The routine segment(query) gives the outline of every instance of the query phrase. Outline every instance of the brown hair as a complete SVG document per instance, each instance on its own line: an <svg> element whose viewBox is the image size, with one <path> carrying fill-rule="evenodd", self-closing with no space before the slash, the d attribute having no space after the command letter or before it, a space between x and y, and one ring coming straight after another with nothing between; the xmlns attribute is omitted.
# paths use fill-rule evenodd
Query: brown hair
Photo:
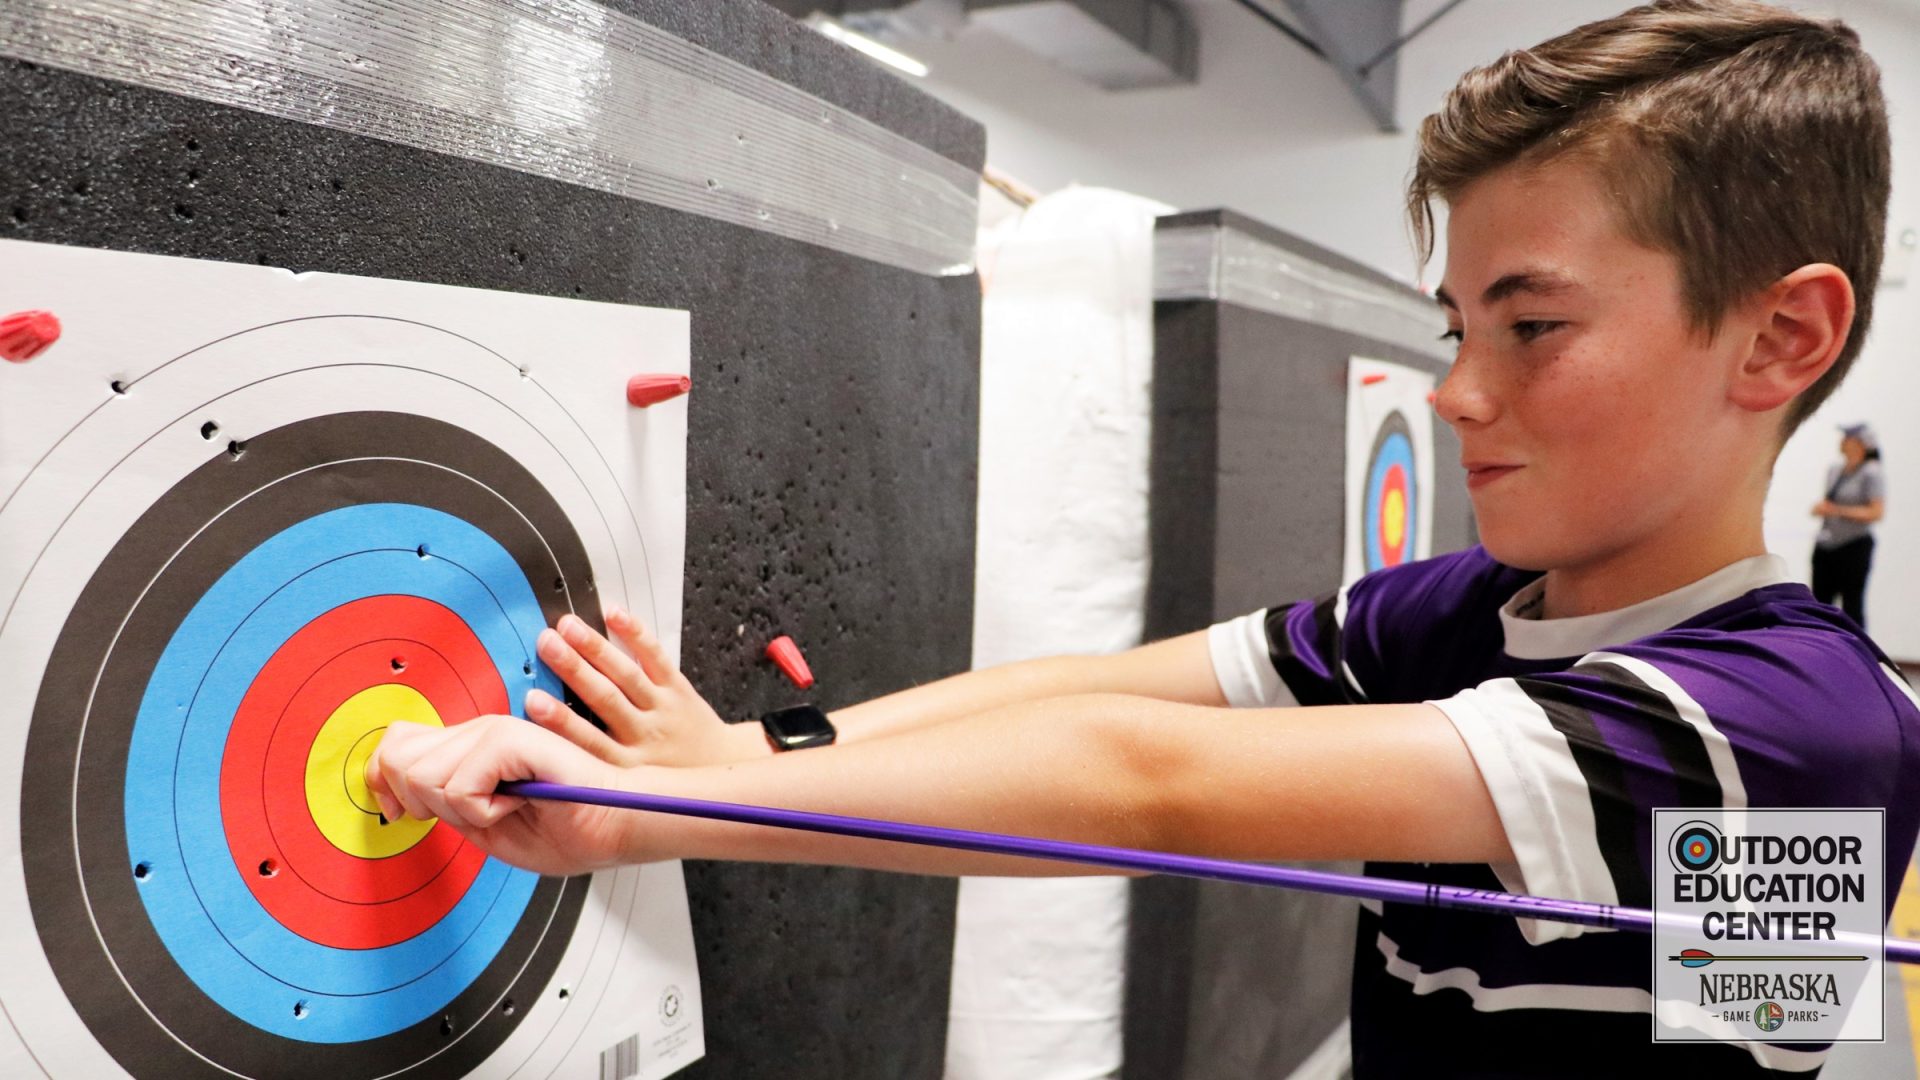
<svg viewBox="0 0 1920 1080"><path fill-rule="evenodd" d="M1888 121L1877 68L1849 27L1748 0L1661 0L1585 26L1467 73L1419 128L1417 160L1408 187L1408 210L1421 259L1431 258L1435 239L1431 199L1451 200L1472 181L1519 159L1541 163L1572 151L1586 154L1619 194L1622 225L1636 241L1677 256L1689 311L1698 329L1710 335L1732 305L1804 264L1826 262L1842 268L1854 286L1857 306L1853 332L1832 368L1788 407L1783 437L1820 406L1845 375L1865 338L1881 263L1891 171Z"/></svg>

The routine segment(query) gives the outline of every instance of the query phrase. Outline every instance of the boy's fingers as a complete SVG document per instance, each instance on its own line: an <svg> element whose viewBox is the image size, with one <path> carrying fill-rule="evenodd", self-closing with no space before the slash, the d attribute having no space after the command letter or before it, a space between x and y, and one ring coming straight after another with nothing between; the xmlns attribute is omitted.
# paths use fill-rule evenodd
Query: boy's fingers
<svg viewBox="0 0 1920 1080"><path fill-rule="evenodd" d="M500 781L543 778L599 782L598 763L583 754L580 748L530 724L502 722L472 746L445 781L444 790L457 827L483 829L493 827L528 803L525 798L495 794Z"/></svg>
<svg viewBox="0 0 1920 1080"><path fill-rule="evenodd" d="M396 820L401 816L401 808L393 796L382 768L377 744L375 753L370 755L363 770L363 778L369 792L375 800L384 819L389 822Z"/></svg>
<svg viewBox="0 0 1920 1080"><path fill-rule="evenodd" d="M534 689L527 693L525 703L527 717L542 728L555 733L605 761L618 764L622 757L620 744L576 713L563 702L542 690Z"/></svg>
<svg viewBox="0 0 1920 1080"><path fill-rule="evenodd" d="M638 706L644 708L647 702L629 698L625 691L585 660L569 641L557 631L549 629L541 631L537 643L539 656L581 699L590 709L606 718L618 717Z"/></svg>
<svg viewBox="0 0 1920 1080"><path fill-rule="evenodd" d="M492 752L482 746L487 739L498 735L497 717L481 717L453 726L427 751L407 767L405 774L408 785L417 800L430 811L430 815L457 827L472 824L464 818L463 808L452 801L447 790L448 782L463 763L476 756L485 757Z"/></svg>
<svg viewBox="0 0 1920 1080"><path fill-rule="evenodd" d="M392 798L398 805L398 813L389 819L391 821L406 817L411 817L420 820L430 820L435 816L429 807L414 790L410 781L404 772L389 773L389 788Z"/></svg>
<svg viewBox="0 0 1920 1080"><path fill-rule="evenodd" d="M496 745L481 753L468 754L458 765L446 782L447 800L458 819L472 829L489 829L520 809L528 801L522 797L495 794L495 790L503 779L524 779L534 774L520 764L520 757L508 747Z"/></svg>
<svg viewBox="0 0 1920 1080"><path fill-rule="evenodd" d="M391 822L401 816L399 805L392 795L384 775L379 766L379 758L375 755L369 757L363 772L365 783L369 793L375 800L382 816L386 821Z"/></svg>
<svg viewBox="0 0 1920 1080"><path fill-rule="evenodd" d="M679 674L656 635L628 612L618 607L608 608L605 617L608 625L634 655L646 676L656 685L667 685Z"/></svg>
<svg viewBox="0 0 1920 1080"><path fill-rule="evenodd" d="M640 665L576 616L569 614L559 620L556 627L565 639L592 666L622 690L633 703L642 708L650 708L656 686Z"/></svg>
<svg viewBox="0 0 1920 1080"><path fill-rule="evenodd" d="M384 792L383 810L393 809L388 820L411 816L423 819L432 816L410 787L407 771L432 748L438 736L434 730L422 725L396 720L387 727L368 765L368 781L377 798Z"/></svg>

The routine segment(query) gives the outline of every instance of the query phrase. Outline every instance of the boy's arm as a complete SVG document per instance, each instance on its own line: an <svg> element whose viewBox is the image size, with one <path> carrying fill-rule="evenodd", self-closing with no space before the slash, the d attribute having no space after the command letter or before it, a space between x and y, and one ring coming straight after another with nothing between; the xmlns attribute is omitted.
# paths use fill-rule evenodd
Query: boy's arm
<svg viewBox="0 0 1920 1080"><path fill-rule="evenodd" d="M842 744L862 742L1008 706L1076 695L1121 694L1199 706L1226 706L1210 657L1206 631L1199 631L1110 655L1049 657L1013 663L957 675L841 709L832 714Z"/></svg>
<svg viewBox="0 0 1920 1080"><path fill-rule="evenodd" d="M566 617L540 638L540 656L606 724L611 738L572 716L555 698L536 692L527 701L527 716L617 764L708 765L765 758L772 753L757 723L724 724L677 669L654 636L622 610L607 615L608 628L627 645L625 653L577 618ZM1119 693L1197 705L1226 705L1210 656L1206 631L1200 631L1111 655L1055 657L1031 660L965 673L844 708L832 713L840 745L856 744L1009 705L1077 694Z"/></svg>
<svg viewBox="0 0 1920 1080"><path fill-rule="evenodd" d="M1357 858L1409 861L1506 861L1511 859L1501 822L1473 759L1445 715L1429 704L1266 710L1227 710L1115 695L1092 695L997 708L960 723L935 725L826 752L802 751L727 767L610 769L552 734L508 718L490 718L443 731L394 725L376 756L370 782L388 810L442 817L491 853L554 873L569 870L548 860L564 852L580 852L581 868L616 861L697 858L842 864L909 872L1018 874L1087 872L1077 868L907 845L637 813L584 816L569 807L492 795L505 778L614 784L657 793L1215 856L1263 860Z"/></svg>

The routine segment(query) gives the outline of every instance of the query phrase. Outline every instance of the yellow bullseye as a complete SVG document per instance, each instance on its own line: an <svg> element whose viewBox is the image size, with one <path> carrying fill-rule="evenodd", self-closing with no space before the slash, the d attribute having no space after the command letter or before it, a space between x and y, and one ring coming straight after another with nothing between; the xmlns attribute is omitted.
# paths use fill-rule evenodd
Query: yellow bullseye
<svg viewBox="0 0 1920 1080"><path fill-rule="evenodd" d="M1400 548L1405 539L1407 510L1404 492L1396 488L1389 491L1385 497L1383 511L1383 530L1387 548L1396 550Z"/></svg>
<svg viewBox="0 0 1920 1080"><path fill-rule="evenodd" d="M385 823L365 780L365 768L385 728L396 719L444 727L432 704L411 686L384 684L359 691L336 708L319 730L310 749L305 770L305 797L314 822L326 840L345 853L367 859L387 858L408 850L426 836L436 822L407 819Z"/></svg>

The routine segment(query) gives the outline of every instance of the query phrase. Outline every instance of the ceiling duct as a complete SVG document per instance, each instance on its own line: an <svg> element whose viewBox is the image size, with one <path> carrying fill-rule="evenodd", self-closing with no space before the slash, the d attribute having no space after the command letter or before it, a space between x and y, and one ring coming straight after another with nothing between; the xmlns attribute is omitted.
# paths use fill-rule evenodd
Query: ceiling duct
<svg viewBox="0 0 1920 1080"><path fill-rule="evenodd" d="M950 37L966 24L966 0L767 0L796 19L818 14L831 17L846 28L881 40L944 39Z"/></svg>
<svg viewBox="0 0 1920 1080"><path fill-rule="evenodd" d="M993 29L1066 70L1107 89L1132 89L1194 82L1198 76L1198 39L1187 13L1172 0L966 0L971 22Z"/></svg>
<svg viewBox="0 0 1920 1080"><path fill-rule="evenodd" d="M1198 35L1186 11L1174 0L768 0L793 17L825 16L846 29L883 41L907 44L917 39L948 38L970 23L986 26L1070 72L1104 88L1117 90L1191 83L1198 78Z"/></svg>

